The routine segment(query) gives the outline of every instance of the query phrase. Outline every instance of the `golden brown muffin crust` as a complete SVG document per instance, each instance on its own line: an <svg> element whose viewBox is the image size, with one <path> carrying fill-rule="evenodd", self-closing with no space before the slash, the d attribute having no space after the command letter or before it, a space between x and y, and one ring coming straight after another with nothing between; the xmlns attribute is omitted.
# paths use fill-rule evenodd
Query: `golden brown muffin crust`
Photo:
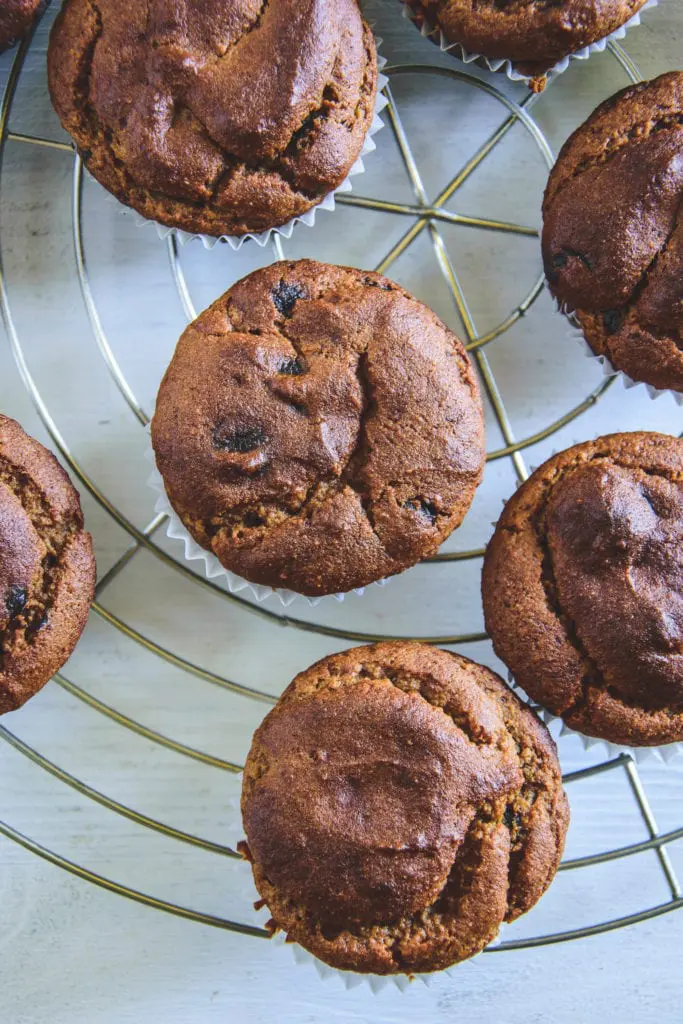
<svg viewBox="0 0 683 1024"><path fill-rule="evenodd" d="M95 566L90 535L84 531L79 498L70 481L53 456L36 441L28 436L15 421L0 415L0 714L16 709L32 697L67 660L82 633L94 594Z"/></svg>
<svg viewBox="0 0 683 1024"><path fill-rule="evenodd" d="M488 549L484 565L483 592L486 623L498 655L508 665L520 686L535 700L584 733L622 744L653 745L683 740L683 439L644 432L606 436L559 453L542 465L508 502Z"/></svg>
<svg viewBox="0 0 683 1024"><path fill-rule="evenodd" d="M485 456L481 402L473 369L459 340L432 312L391 281L374 273L306 261L273 264L242 279L184 333L160 388L152 429L153 450L172 505L193 537L227 567L250 581L314 596L347 591L397 573L431 554L463 519L481 477Z"/></svg>
<svg viewBox="0 0 683 1024"><path fill-rule="evenodd" d="M549 178L543 205L543 254L546 273L552 293L567 310L574 311L592 349L635 380L660 388L683 391L683 72L672 72L646 83L627 88L603 103L566 143Z"/></svg>
<svg viewBox="0 0 683 1024"><path fill-rule="evenodd" d="M121 201L160 223L210 235L258 233L305 213L341 184L359 155L374 114L377 80L375 43L355 0L152 0L144 5L136 0L67 0L55 22L48 55L49 85L54 106L93 175Z"/></svg>
<svg viewBox="0 0 683 1024"><path fill-rule="evenodd" d="M502 921L514 919L537 902L555 874L563 848L569 814L553 743L543 725L490 670L459 656L413 643L396 642L358 648L322 660L295 679L256 733L245 769L241 806L247 842L243 850L252 863L256 884L273 917L273 924L324 961L339 968L382 974L438 970L475 954L493 939Z"/></svg>
<svg viewBox="0 0 683 1024"><path fill-rule="evenodd" d="M0 4L0 54L6 50L22 37L29 28L43 0L3 0Z"/></svg>
<svg viewBox="0 0 683 1024"><path fill-rule="evenodd" d="M461 44L467 51L495 59L510 59L521 73L531 76L541 76L562 58L604 38L624 24L643 6L647 0L533 0L408 0L411 7L424 13L430 23L437 25L451 42Z"/></svg>

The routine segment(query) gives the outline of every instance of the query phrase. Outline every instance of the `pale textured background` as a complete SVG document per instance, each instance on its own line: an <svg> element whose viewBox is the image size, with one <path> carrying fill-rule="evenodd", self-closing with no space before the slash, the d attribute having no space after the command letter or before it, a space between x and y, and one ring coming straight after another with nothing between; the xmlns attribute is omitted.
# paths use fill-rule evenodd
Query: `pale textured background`
<svg viewBox="0 0 683 1024"><path fill-rule="evenodd" d="M527 952L488 954L425 987L372 996L365 987L346 994L338 980L322 984L312 969L293 966L287 953L268 944L184 922L106 894L0 839L0 1020L5 1024L120 1024L138 1022L395 1021L417 1016L430 1021L570 1022L620 1018L639 1023L680 1021L682 915L675 914L606 936ZM141 527L151 518L154 498L146 488L145 435L110 382L94 343L76 282L71 237L71 158L64 153L8 143L1 186L0 233L12 310L31 371L68 443L100 488ZM252 920L242 868L158 836L91 804L0 742L0 817L40 842L108 877L172 901L222 915ZM181 828L224 842L233 840L233 777L148 744L50 685L34 702L2 723L62 767L119 800ZM104 605L171 650L242 682L278 693L298 668L347 644L275 626L178 578L149 555L141 555L103 596ZM85 198L85 241L92 285L104 327L132 386L148 410L183 323L163 244L88 181ZM186 743L235 760L243 758L264 707L215 688L158 661L94 616L67 676L135 719ZM600 372L567 341L567 328L544 295L525 320L487 350L519 437L532 433L575 404L599 382ZM418 567L380 591L311 611L297 603L295 614L353 629L414 634L480 629L479 564ZM395 95L430 195L436 194L501 119L502 109L470 89L420 75L396 83ZM561 875L539 907L506 936L547 933L629 913L668 898L653 853L593 869ZM447 227L444 234L481 330L495 324L526 291L539 271L536 243ZM533 147L518 127L448 208L536 224L545 171ZM373 267L411 221L347 208L321 215L313 231L300 226L284 251ZM577 856L646 837L623 775L613 773L569 789L574 814L567 854ZM536 464L554 449L610 429L653 428L681 432L681 411L668 396L655 403L616 384L595 409L526 454ZM608 54L570 68L535 109L555 149L597 102L626 83L614 60ZM680 65L683 18L680 0L663 0L626 42L646 76ZM208 254L196 242L183 251L182 262L198 309L271 254L250 245L237 257L222 247ZM29 56L12 121L13 129L62 138L44 91L45 24ZM458 328L457 320L425 235L389 271ZM367 3L390 60L452 64L401 19L393 0ZM508 464L496 462L489 469L471 516L450 546L464 549L482 543L515 479ZM413 201L390 133L385 130L354 189L362 195ZM663 830L683 822L683 770L648 764L641 771ZM45 438L0 332L0 408ZM125 537L87 495L84 501L102 572L125 550ZM559 745L565 770L601 759L570 738ZM463 645L463 652L495 664L488 644ZM500 447L498 432L490 421L489 448ZM683 851L678 843L670 852L683 871ZM0 61L5 76L11 56Z"/></svg>

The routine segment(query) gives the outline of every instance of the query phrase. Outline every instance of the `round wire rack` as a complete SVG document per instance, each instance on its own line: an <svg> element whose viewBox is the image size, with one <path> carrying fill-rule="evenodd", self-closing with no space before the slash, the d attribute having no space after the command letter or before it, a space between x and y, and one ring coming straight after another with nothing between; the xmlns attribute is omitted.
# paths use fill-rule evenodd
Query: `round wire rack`
<svg viewBox="0 0 683 1024"><path fill-rule="evenodd" d="M550 438L594 406L615 383L607 377L584 398L541 429L517 439L486 347L504 335L528 312L544 290L542 275L498 325L479 331L443 234L453 225L523 237L537 237L537 230L513 222L451 212L446 205L516 126L522 126L548 168L553 164L553 152L531 111L540 98L530 92L519 105L484 78L473 77L450 66L407 64L387 67L386 118L412 189L413 200L406 203L348 193L337 198L341 206L395 215L409 225L374 268L385 274L422 235L426 236L457 312L503 444L488 453L488 465L507 459L519 482L528 477L527 449ZM275 702L274 694L239 682L172 651L103 604L106 593L142 553L152 556L164 569L182 576L229 613L232 608L256 617L272 629L277 627L345 643L389 639L389 634L363 631L309 618L299 611L287 612L230 593L174 557L161 541L166 517L158 514L141 529L101 488L72 451L33 372L15 312L12 291L5 272L5 238L0 235L0 300L8 341L21 378L55 448L81 489L127 535L127 547L99 578L93 615L117 634L188 678L219 687L226 700L235 695L264 707ZM501 106L504 119L432 200L406 133L394 94L398 79L431 76L477 90ZM560 871L571 872L649 852L656 858L669 894L666 900L588 925L503 941L490 951L529 948L597 934L649 919L683 907L683 895L666 847L683 836L683 826L661 833L635 761L623 754L565 774L565 781L573 789L586 780L609 773L624 773L648 838L564 861ZM13 107L34 35L17 48L5 86L0 107L0 196L8 146L47 148L73 162L71 205L72 243L79 291L94 340L123 406L144 430L150 417L138 398L110 343L89 277L84 236L84 170L69 143L10 129ZM240 860L233 847L162 821L118 800L61 767L8 728L0 724L0 737L12 750L87 800L165 838L227 859ZM47 847L5 821L0 821L0 834L47 861L88 882L146 906L210 926L260 938L268 933L256 924L207 913L113 880ZM127 715L60 672L53 683L100 716L172 754L233 775L240 773L240 764L182 742ZM194 319L196 311L175 236L164 241L172 280L187 321ZM468 645L487 640L484 632L471 631L415 638L439 645ZM430 563L476 563L483 555L483 547L439 552ZM629 81L640 81L639 70L622 47L610 42L609 53ZM276 234L271 244L273 259L284 259L282 238Z"/></svg>

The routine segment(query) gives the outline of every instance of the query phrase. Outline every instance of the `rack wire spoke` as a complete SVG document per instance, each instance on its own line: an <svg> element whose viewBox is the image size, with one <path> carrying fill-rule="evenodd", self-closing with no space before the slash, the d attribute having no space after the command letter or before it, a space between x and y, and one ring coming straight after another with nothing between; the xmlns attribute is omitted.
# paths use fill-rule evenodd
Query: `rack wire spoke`
<svg viewBox="0 0 683 1024"><path fill-rule="evenodd" d="M152 818L109 797L66 771L48 759L3 726L0 726L0 736L15 750L45 771L80 794L136 824L157 832L169 838L183 842L209 852L235 859L242 860L241 855L229 847L186 832Z"/></svg>
<svg viewBox="0 0 683 1024"><path fill-rule="evenodd" d="M239 774L243 769L243 765L222 759L174 740L140 723L100 700L76 684L67 679L62 673L56 673L53 679L61 688L88 706L121 726L151 742L184 756L230 773Z"/></svg>
<svg viewBox="0 0 683 1024"><path fill-rule="evenodd" d="M277 700L269 693L241 684L203 668L183 658L147 637L96 602L91 607L97 615L142 647L168 663L198 678L239 695L269 704L274 704Z"/></svg>
<svg viewBox="0 0 683 1024"><path fill-rule="evenodd" d="M0 819L0 834L13 841L31 853L79 878L119 896L149 907L201 924L257 938L270 938L270 933L262 928L222 918L169 902L121 884L98 874L50 850Z"/></svg>
<svg viewBox="0 0 683 1024"><path fill-rule="evenodd" d="M469 216L444 210L431 206L423 207L360 196L353 193L349 195L341 194L335 201L343 205L421 218L427 217L453 224L535 238L539 237L539 229L514 223L486 218Z"/></svg>

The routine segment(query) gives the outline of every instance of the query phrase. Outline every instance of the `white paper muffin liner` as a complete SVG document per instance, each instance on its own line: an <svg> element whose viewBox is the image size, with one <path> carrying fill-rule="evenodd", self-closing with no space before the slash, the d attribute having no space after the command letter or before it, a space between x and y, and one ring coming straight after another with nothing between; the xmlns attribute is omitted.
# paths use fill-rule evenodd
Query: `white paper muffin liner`
<svg viewBox="0 0 683 1024"><path fill-rule="evenodd" d="M154 453L151 443L144 455L153 468L147 484L157 493L155 512L167 516L166 536L183 543L185 558L189 561L201 561L204 567L205 575L210 579L222 578L226 580L230 593L238 594L245 590L251 593L260 604L275 594L283 606L288 607L294 600L299 599L314 607L322 601L336 600L341 603L348 594L363 595L369 587L357 588L348 592L329 595L322 597L309 597L284 588L274 588L249 582L236 574L225 568L214 554L204 549L192 538L173 508L166 493L163 480L156 466ZM380 580L371 584L372 587L383 587L388 580Z"/></svg>
<svg viewBox="0 0 683 1024"><path fill-rule="evenodd" d="M145 217L137 211L133 210L136 222L140 227L153 227L160 239L165 240L174 235L182 247L194 239L199 239L206 250L211 250L219 243L226 243L236 252L249 239L253 240L258 246L263 247L277 234L289 240L296 224L301 223L313 227L318 210L334 211L336 205L335 196L352 190L351 178L363 173L365 169L363 158L376 149L373 136L384 127L384 122L379 115L389 102L382 92L388 83L387 77L381 73L388 60L379 55L382 40L376 37L375 41L378 52L378 75L376 103L374 115L359 156L349 171L344 181L312 208L299 216L293 218L280 227L271 228L261 233L249 233L238 236L228 235L216 236L187 232L181 229L164 225Z"/></svg>
<svg viewBox="0 0 683 1024"><path fill-rule="evenodd" d="M410 975L376 975L341 970L331 967L314 956L296 942L288 942L284 932L278 932L269 940L278 950L279 955L288 959L290 963L304 966L315 971L320 979L326 982L339 980L347 991L363 986L367 987L376 995L389 987L404 992L419 982L428 987L440 977L453 977L457 971L468 968L481 954L446 969L430 973L417 973ZM229 843L233 850L244 837L238 798L229 798L228 803L228 823ZM245 860L243 864L243 884L240 889L240 895L252 906L260 897L254 883L251 865ZM496 937L487 948L493 948L501 943L504 930L509 926L503 922ZM262 926L272 916L265 905L257 912ZM235 777L241 784L242 774Z"/></svg>
<svg viewBox="0 0 683 1024"><path fill-rule="evenodd" d="M599 365L605 377L619 377L625 389L643 388L651 400L655 400L669 394L679 406L683 406L683 393L669 389L659 389L644 382L635 381L622 371L616 369L605 355L597 354L592 350L575 316L563 308L561 304L557 304L558 310L566 316L571 326L569 337L580 346L584 356Z"/></svg>
<svg viewBox="0 0 683 1024"><path fill-rule="evenodd" d="M490 59L481 54L467 51L461 44L450 42L438 27L427 20L426 16L419 8L419 0L407 0L403 0L403 16L415 24L422 35L438 45L442 52L448 52L466 64L474 63L493 72L504 72L512 82L524 82L528 85L532 82L533 76L524 75L513 67L513 63L508 59ZM603 53L609 42L623 39L629 29L638 26L643 12L658 5L658 0L647 0L643 7L626 22L611 34L563 58L544 74L550 79L566 71L572 60L586 60L594 53Z"/></svg>

